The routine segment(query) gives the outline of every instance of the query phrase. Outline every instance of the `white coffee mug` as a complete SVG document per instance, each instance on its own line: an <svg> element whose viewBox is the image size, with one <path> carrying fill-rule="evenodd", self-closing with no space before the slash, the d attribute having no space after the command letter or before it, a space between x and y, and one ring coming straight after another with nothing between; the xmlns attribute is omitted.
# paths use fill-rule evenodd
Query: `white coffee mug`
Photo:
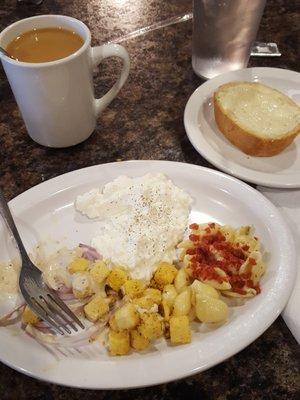
<svg viewBox="0 0 300 400"><path fill-rule="evenodd" d="M75 145L83 141L89 137L95 128L98 115L105 109L118 93L128 77L130 66L130 62L128 54L124 47L116 44L107 44L91 48L91 33L85 24L71 17L58 15L42 15L21 20L9 26L0 33L0 46L4 48L14 39L21 34L34 28L61 27L74 31L83 38L84 43L79 50L67 57L52 62L36 63L20 62L12 59L0 53L2 63L23 118L28 132L32 139L42 145L52 147L65 147ZM103 59L112 56L122 57L123 66L120 76L114 85L101 99L94 99L94 91L92 78L94 69Z"/></svg>

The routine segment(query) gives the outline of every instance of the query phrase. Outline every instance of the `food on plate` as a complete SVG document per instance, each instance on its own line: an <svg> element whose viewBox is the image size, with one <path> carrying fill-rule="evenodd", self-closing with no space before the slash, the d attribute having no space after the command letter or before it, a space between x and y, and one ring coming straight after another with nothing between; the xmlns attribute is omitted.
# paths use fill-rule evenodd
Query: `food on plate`
<svg viewBox="0 0 300 400"><path fill-rule="evenodd" d="M244 297L254 296L260 292L259 281L265 270L261 257L258 239L252 236L249 227L235 229L213 223L200 225L196 224L190 225L190 233L187 239L178 244L179 257L176 263L172 264L161 262L156 265L152 277L148 280L132 278L127 270L104 259L90 247L82 245L71 251L63 249L53 257L51 263L44 267L44 277L47 282L86 325L88 330L77 338L78 334L65 338L58 336L27 306L19 310L23 328L28 334L44 344L63 346L81 346L97 340L106 332L104 343L112 357L128 354L130 350L139 351L148 349L158 338L165 337L172 344L186 344L192 340L192 322L215 324L224 323L229 317L229 308L223 296Z"/></svg>
<svg viewBox="0 0 300 400"><path fill-rule="evenodd" d="M269 157L277 154L283 151L296 137L300 131L300 108L292 99L280 92L261 83L237 81L228 83L220 86L214 94L214 112L217 125L220 130L229 141L247 154L255 156Z"/></svg>
<svg viewBox="0 0 300 400"><path fill-rule="evenodd" d="M34 325L38 323L39 321L39 319L37 315L27 306L26 305L22 314L22 320L24 324L30 324Z"/></svg>
<svg viewBox="0 0 300 400"><path fill-rule="evenodd" d="M186 316L172 316L170 319L170 339L172 344L180 344L189 343L191 340L191 331L189 318Z"/></svg>
<svg viewBox="0 0 300 400"><path fill-rule="evenodd" d="M181 259L185 268L192 277L210 285L211 287L219 290L223 295L234 297L252 297L261 292L259 282L261 277L264 273L266 268L262 258L259 240L251 234L251 227L247 226L242 228L234 229L228 226L221 226L215 223L207 224L190 224L191 231L188 239L178 245L182 248ZM210 296L213 298L217 296Z"/></svg>
<svg viewBox="0 0 300 400"><path fill-rule="evenodd" d="M95 322L108 313L109 309L109 299L107 299L103 296L99 295L97 296L96 296L84 306L84 313L87 319L88 319L93 322Z"/></svg>
<svg viewBox="0 0 300 400"><path fill-rule="evenodd" d="M121 331L114 331L110 329L108 335L108 342L109 350L111 355L116 356L126 355L130 350L130 335L128 331L127 330Z"/></svg>
<svg viewBox="0 0 300 400"><path fill-rule="evenodd" d="M42 271L45 281L80 319L85 324L86 330L74 334L62 336L58 335L25 304L24 300L0 317L0 325L5 326L21 320L21 326L26 333L44 345L49 346L78 348L89 344L104 345L111 356L122 356L134 351L144 351L154 346L157 341L164 337L172 346L191 342L195 324L208 324L215 327L229 319L228 297L246 298L260 294L260 279L265 270L258 238L254 237L249 226L235 229L213 223L187 225L191 198L182 190L177 188L162 175L148 175L142 179L119 178L106 186L107 194L103 197L100 191L77 198L77 208L91 217L101 218L100 229L105 228L96 238L97 248L83 243L71 250L62 248L47 259L40 259L38 264ZM12 273L6 274L9 267L3 267L1 287L17 291L16 285L9 284L17 281L18 271L14 269ZM115 235L120 223L122 251L112 248L110 253L108 238L113 238L112 233L108 234L108 226ZM135 232L128 240L130 244L125 243L125 233ZM102 253L101 240L105 235L103 246L106 256ZM158 254L146 250L150 245ZM152 226L151 215L158 227ZM146 220L146 224L140 224L139 219ZM132 226L136 217L137 228ZM167 218L159 213L167 212ZM134 250L134 242L140 249ZM170 217L170 227L166 226Z"/></svg>
<svg viewBox="0 0 300 400"><path fill-rule="evenodd" d="M0 263L0 294L8 295L15 294L18 290L18 275L20 267L20 266L17 260L14 260L7 263Z"/></svg>
<svg viewBox="0 0 300 400"><path fill-rule="evenodd" d="M122 176L107 184L102 188L95 188L77 197L75 205L76 209L88 217L96 220L98 225L98 234L91 240L91 245L99 251L105 259L110 259L115 265L121 265L130 273L133 278L142 279L149 279L152 275L155 265L161 261L172 263L176 258L176 245L182 238L188 222L189 210L192 200L186 192L176 186L164 174L148 174L141 177L133 178Z"/></svg>

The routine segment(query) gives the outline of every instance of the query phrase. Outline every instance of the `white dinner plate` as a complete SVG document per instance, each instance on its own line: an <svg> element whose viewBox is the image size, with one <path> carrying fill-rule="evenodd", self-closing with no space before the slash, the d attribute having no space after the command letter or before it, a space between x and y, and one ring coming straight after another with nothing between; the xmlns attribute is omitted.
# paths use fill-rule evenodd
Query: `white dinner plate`
<svg viewBox="0 0 300 400"><path fill-rule="evenodd" d="M276 207L257 191L237 179L219 172L193 165L163 161L129 161L94 166L62 175L34 187L15 198L9 203L27 250L32 249L36 243L44 242L61 246L76 246L80 242L88 243L95 233L95 222L87 220L76 213L73 206L73 202L76 196L92 188L101 186L120 175L139 176L149 173L164 173L177 185L189 193L193 199L190 221L198 222L213 221L238 227L247 224L254 224L255 234L259 236L267 253L268 270L261 280L262 293L238 307L231 308L230 317L227 323L215 329L199 324L190 344L181 346L170 346L162 338L150 351L143 354L135 353L122 357L111 357L102 349L101 354L90 352L82 355L72 351L57 359L40 345L21 331L18 327L10 327L0 328L0 359L8 365L26 374L49 382L76 387L104 389L137 387L158 384L200 372L221 362L241 350L262 334L277 317L285 306L291 292L295 277L295 250L290 230ZM0 247L1 258L7 259L13 255L11 247L7 245L7 230L1 224Z"/></svg>
<svg viewBox="0 0 300 400"><path fill-rule="evenodd" d="M228 141L219 130L215 122L212 97L215 90L221 85L233 81L242 81L260 82L281 91L293 99L296 103L300 103L300 74L293 71L274 68L249 68L231 72L216 77L199 86L191 96L186 105L184 115L184 123L187 134L194 148L213 165L222 170L246 181L270 187L285 188L300 188L300 137L296 138L293 143L280 154L272 157L255 157L247 155Z"/></svg>

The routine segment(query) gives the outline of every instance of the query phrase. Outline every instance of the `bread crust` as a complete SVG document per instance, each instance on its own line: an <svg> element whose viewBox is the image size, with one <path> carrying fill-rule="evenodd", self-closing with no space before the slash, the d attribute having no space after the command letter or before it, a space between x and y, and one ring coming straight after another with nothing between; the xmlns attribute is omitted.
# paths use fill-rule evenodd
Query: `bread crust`
<svg viewBox="0 0 300 400"><path fill-rule="evenodd" d="M278 154L291 144L294 139L299 133L300 129L299 126L288 132L283 137L276 139L270 139L258 137L255 133L244 129L231 119L227 112L225 111L217 98L218 91L214 93L214 113L216 122L219 129L230 142L244 152L249 155L261 157L269 157ZM217 90L230 86L236 86L236 81L222 86ZM242 82L238 82L239 85ZM244 82L248 84L250 82Z"/></svg>

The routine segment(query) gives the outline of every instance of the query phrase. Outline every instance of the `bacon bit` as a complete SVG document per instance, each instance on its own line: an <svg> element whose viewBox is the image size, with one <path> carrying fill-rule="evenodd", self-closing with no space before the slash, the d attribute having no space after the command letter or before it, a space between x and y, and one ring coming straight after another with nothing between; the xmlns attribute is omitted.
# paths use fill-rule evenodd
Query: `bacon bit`
<svg viewBox="0 0 300 400"><path fill-rule="evenodd" d="M251 273L249 272L241 274L240 273L240 277L242 277L244 279L250 279L251 277Z"/></svg>
<svg viewBox="0 0 300 400"><path fill-rule="evenodd" d="M189 236L189 240L191 240L193 242L198 242L200 238L200 237L199 235L191 234Z"/></svg>
<svg viewBox="0 0 300 400"><path fill-rule="evenodd" d="M240 243L234 244L227 241L223 233L218 230L213 234L208 226L204 235L196 235L192 234L188 237L193 243L194 247L186 250L186 254L191 256L189 268L190 273L193 277L203 281L214 280L220 283L229 282L232 288L232 291L243 295L247 294L246 288L252 288L256 290L257 294L260 293L260 286L254 284L251 278L251 272L239 274L240 268L247 258L247 254L245 254L249 249L249 245L243 245L242 248ZM226 276L220 276L216 269L217 267L226 273ZM249 265L252 266L256 264L255 258L249 258ZM208 224L211 228L215 227L215 223ZM197 225L193 223L191 226Z"/></svg>
<svg viewBox="0 0 300 400"><path fill-rule="evenodd" d="M258 239L255 235L254 238L257 242L258 240Z"/></svg>
<svg viewBox="0 0 300 400"><path fill-rule="evenodd" d="M189 255L195 255L197 253L197 249L193 248L189 248L186 250L186 254Z"/></svg>
<svg viewBox="0 0 300 400"><path fill-rule="evenodd" d="M239 275L235 275L230 278L230 282L233 288L240 288L240 289L244 287L245 285L246 279Z"/></svg>
<svg viewBox="0 0 300 400"><path fill-rule="evenodd" d="M210 232L211 234L211 229L208 227L206 227L205 230L205 232L209 234Z"/></svg>
<svg viewBox="0 0 300 400"><path fill-rule="evenodd" d="M210 265L206 264L196 263L191 265L192 269L193 277L198 279L202 281L210 280L214 280L221 284L221 283L225 282L228 282L228 278L224 277L222 277L216 272L214 267Z"/></svg>
<svg viewBox="0 0 300 400"><path fill-rule="evenodd" d="M193 224L189 225L189 228L192 230L198 230L199 229L199 225L195 223L191 223Z"/></svg>
<svg viewBox="0 0 300 400"><path fill-rule="evenodd" d="M261 293L261 289L259 285L255 285L257 286L253 286L253 288L256 292L256 294L260 294Z"/></svg>
<svg viewBox="0 0 300 400"><path fill-rule="evenodd" d="M246 259L246 257L244 253L241 249L233 249L232 252L235 257L241 260L245 261Z"/></svg>
<svg viewBox="0 0 300 400"><path fill-rule="evenodd" d="M250 279L249 279L246 281L246 285L249 287L253 288L254 284L252 280Z"/></svg>
<svg viewBox="0 0 300 400"><path fill-rule="evenodd" d="M214 223L209 223L208 226L213 229L214 229L216 224Z"/></svg>
<svg viewBox="0 0 300 400"><path fill-rule="evenodd" d="M220 232L219 231L213 234L207 234L203 235L202 240L205 244L210 244L222 242L227 240L226 239L224 235Z"/></svg>
<svg viewBox="0 0 300 400"><path fill-rule="evenodd" d="M255 259L251 257L250 257L248 261L250 265L256 265L257 263Z"/></svg>

